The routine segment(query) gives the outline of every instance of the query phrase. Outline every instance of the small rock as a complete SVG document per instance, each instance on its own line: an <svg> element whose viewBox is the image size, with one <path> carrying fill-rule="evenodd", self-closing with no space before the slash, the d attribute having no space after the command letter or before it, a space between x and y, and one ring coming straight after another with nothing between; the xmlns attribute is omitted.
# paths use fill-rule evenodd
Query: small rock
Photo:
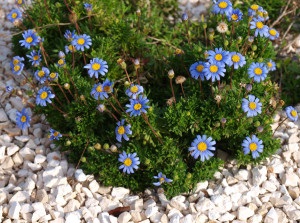
<svg viewBox="0 0 300 223"><path fill-rule="evenodd" d="M287 215L290 220L296 221L300 220L300 210L290 210L292 211L287 211L286 213Z"/></svg>
<svg viewBox="0 0 300 223"><path fill-rule="evenodd" d="M238 171L237 174L236 173L234 177L239 180L242 181L247 181L249 177L249 175L250 175L248 170L242 169Z"/></svg>
<svg viewBox="0 0 300 223"><path fill-rule="evenodd" d="M265 166L261 166L259 167L254 167L252 170L252 182L253 186L258 186L262 184L266 179L267 181L267 168Z"/></svg>
<svg viewBox="0 0 300 223"><path fill-rule="evenodd" d="M298 132L297 132L295 133L294 133L291 135L290 136L288 139L288 142L289 144L298 143L300 140L298 136Z"/></svg>
<svg viewBox="0 0 300 223"><path fill-rule="evenodd" d="M45 189L39 189L41 190L37 190L36 197L36 201L43 203L47 203L48 201L48 195Z"/></svg>
<svg viewBox="0 0 300 223"><path fill-rule="evenodd" d="M149 207L145 210L145 214L146 218L149 218L153 215L158 211L158 207L154 206L154 207L151 206Z"/></svg>
<svg viewBox="0 0 300 223"><path fill-rule="evenodd" d="M170 205L178 210L183 211L181 210L186 210L188 207L188 205L184 203L186 198L184 196L180 195L180 196L173 197L170 202Z"/></svg>
<svg viewBox="0 0 300 223"><path fill-rule="evenodd" d="M79 201L74 199L71 199L64 208L64 213L67 213L72 212L79 209L80 205Z"/></svg>
<svg viewBox="0 0 300 223"><path fill-rule="evenodd" d="M208 215L207 213L209 220L214 220L218 219L221 215L221 214L218 210L214 209L210 209L209 211L208 209Z"/></svg>
<svg viewBox="0 0 300 223"><path fill-rule="evenodd" d="M92 193L94 193L98 191L100 187L97 181L95 180L91 181L91 183L89 184L89 188Z"/></svg>
<svg viewBox="0 0 300 223"><path fill-rule="evenodd" d="M277 188L273 183L269 181L265 181L264 183L263 181L262 188L263 188L267 190L267 191L274 192L278 189Z"/></svg>
<svg viewBox="0 0 300 223"><path fill-rule="evenodd" d="M278 216L274 208L272 207L269 211L265 217L264 222L265 223L278 223Z"/></svg>
<svg viewBox="0 0 300 223"><path fill-rule="evenodd" d="M45 162L46 158L46 156L39 154L37 154L34 159L34 163L39 164L41 164Z"/></svg>
<svg viewBox="0 0 300 223"><path fill-rule="evenodd" d="M254 211L251 209L247 207L242 206L238 208L237 213L237 219L244 221L245 221L250 217L254 215Z"/></svg>
<svg viewBox="0 0 300 223"><path fill-rule="evenodd" d="M87 177L83 172L83 170L81 169L77 169L75 172L75 178L78 182L82 182L86 181Z"/></svg>
<svg viewBox="0 0 300 223"><path fill-rule="evenodd" d="M226 213L222 215L222 216L217 219L222 222L226 222L231 221L236 218L236 216L228 212L226 212Z"/></svg>
<svg viewBox="0 0 300 223"><path fill-rule="evenodd" d="M20 202L18 203L28 202L30 197L30 194L28 192L24 191L19 191L11 197L10 202L10 203L13 202Z"/></svg>
<svg viewBox="0 0 300 223"><path fill-rule="evenodd" d="M14 163L11 157L7 157L3 160L5 161L1 164L1 168L4 170L12 169L12 168L14 165Z"/></svg>
<svg viewBox="0 0 300 223"><path fill-rule="evenodd" d="M262 221L262 216L258 214L253 215L252 218L251 216L247 222L248 223L261 223Z"/></svg>
<svg viewBox="0 0 300 223"><path fill-rule="evenodd" d="M75 212L70 212L66 214L65 223L79 223L81 222L80 217L81 219L80 213L77 211L73 211ZM101 220L100 221L101 223Z"/></svg>
<svg viewBox="0 0 300 223"><path fill-rule="evenodd" d="M131 210L130 212L132 219L132 221L137 222L138 222L142 221L142 217L140 212L135 210Z"/></svg>
<svg viewBox="0 0 300 223"><path fill-rule="evenodd" d="M11 156L16 153L16 152L20 150L20 148L18 146L15 145L7 147L7 155L10 156Z"/></svg>
<svg viewBox="0 0 300 223"><path fill-rule="evenodd" d="M291 143L289 144L288 145L288 150L293 153L294 152L295 152L299 151L299 147L298 143Z"/></svg>
<svg viewBox="0 0 300 223"><path fill-rule="evenodd" d="M29 148L27 147L25 147L21 149L19 153L20 153L20 155L25 159L23 160L33 161L35 156L35 152Z"/></svg>
<svg viewBox="0 0 300 223"><path fill-rule="evenodd" d="M299 177L294 173L292 172L288 172L290 173L285 173L282 175L282 179L281 179L283 184L287 187L289 186L294 187L298 186L298 182L300 181Z"/></svg>
<svg viewBox="0 0 300 223"><path fill-rule="evenodd" d="M197 193L204 189L207 189L208 185L208 181L202 181L204 182L197 183L196 189L194 193Z"/></svg>
<svg viewBox="0 0 300 223"><path fill-rule="evenodd" d="M126 223L130 221L132 217L129 212L124 212L120 214L118 218L118 223Z"/></svg>
<svg viewBox="0 0 300 223"><path fill-rule="evenodd" d="M19 219L19 215L21 208L20 204L18 203L20 202L15 201L13 202L12 203L11 201L9 210L8 214L9 218L14 219Z"/></svg>

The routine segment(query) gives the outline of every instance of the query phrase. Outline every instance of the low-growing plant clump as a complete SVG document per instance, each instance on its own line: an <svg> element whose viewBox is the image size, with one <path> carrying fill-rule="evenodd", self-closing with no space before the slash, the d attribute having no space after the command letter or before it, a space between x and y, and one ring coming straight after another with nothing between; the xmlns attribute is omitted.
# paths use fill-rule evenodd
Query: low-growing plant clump
<svg viewBox="0 0 300 223"><path fill-rule="evenodd" d="M35 1L29 6L22 0L17 2L17 7L6 17L21 31L13 37L15 55L11 63L12 73L16 75L25 75L26 84L31 85L31 90L26 93L32 97L27 102L27 106L33 108L37 114L44 114L51 127L49 137L67 154L70 161L76 163L88 173L95 174L103 185L127 187L134 191L141 191L148 187L163 187L167 195L171 196L192 190L198 182L211 178L224 162L220 157L220 153L227 153L241 165L257 163L274 153L279 147L279 141L273 138L271 126L274 112L285 104L279 97L277 84L271 81L269 73L276 69L274 60L275 54L272 42L277 40L279 35L278 31L267 26L268 14L261 6L254 4L249 6L247 11L242 11L228 0L218 0L213 3L210 16L200 22L191 22L185 12L179 19L176 13L176 1L151 1L147 4L142 0L134 4L129 1L105 0L92 0L82 3L72 0L55 0ZM23 109L17 113L17 125L22 129L30 127L30 117L27 110ZM287 117L293 121L297 119L298 115L294 108L289 106L286 110ZM31 69L31 72L24 72L24 68ZM45 14L41 15L41 8L45 9Z"/></svg>

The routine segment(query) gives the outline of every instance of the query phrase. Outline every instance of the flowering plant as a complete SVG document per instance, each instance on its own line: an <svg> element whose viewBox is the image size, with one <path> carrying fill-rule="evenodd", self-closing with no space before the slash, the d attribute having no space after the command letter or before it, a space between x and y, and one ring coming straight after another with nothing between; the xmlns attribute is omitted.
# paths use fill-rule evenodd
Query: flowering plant
<svg viewBox="0 0 300 223"><path fill-rule="evenodd" d="M192 190L196 183L212 177L226 159L220 155L223 151L241 164L257 163L276 151L280 143L272 138L272 116L277 109L283 105L278 96L278 86L270 80L269 72L276 68L273 61L274 53L272 42L277 40L279 33L266 25L267 15L264 9L257 5L251 5L246 13L234 7L229 0L214 1L209 19L198 22L189 21L187 13L180 19L174 14L174 22L158 16L166 5L151 6L152 16L146 13L149 6L141 3L130 5L113 0L108 4L94 0L80 5L67 1L54 3L50 0L46 0L38 5L34 3L18 27L27 29L14 37L16 56L11 65L13 74L20 75L25 65L34 69L34 75L26 77L36 101L27 101L28 105L35 108L36 113L45 114L51 127L49 136L67 155L72 162L80 162L82 168L88 172L95 174L103 185L124 186L136 191L140 191L147 187L160 186L166 189L167 195L174 195L180 192ZM18 125L24 128L29 126L30 117L23 111L18 114ZM40 14L39 8L43 3L48 15L33 23L32 18ZM117 15L113 20L109 15ZM126 14L126 21L122 18ZM151 16L159 18L153 20Z"/></svg>

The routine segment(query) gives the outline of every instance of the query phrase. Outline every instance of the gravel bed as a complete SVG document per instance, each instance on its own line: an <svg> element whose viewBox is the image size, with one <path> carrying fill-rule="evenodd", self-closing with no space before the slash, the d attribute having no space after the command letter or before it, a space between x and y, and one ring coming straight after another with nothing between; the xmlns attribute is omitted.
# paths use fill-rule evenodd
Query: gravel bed
<svg viewBox="0 0 300 223"><path fill-rule="evenodd" d="M273 223L300 222L300 152L299 148L300 136L300 120L294 123L287 120L276 130L274 136L281 139L282 145L277 153L260 165L256 166L249 165L242 169L237 167L235 161L228 162L224 168L215 174L215 180L200 182L192 193L179 195L168 200L161 190L155 191L147 190L141 195L132 194L129 189L118 187L103 187L96 181L92 175L87 175L67 162L65 158L47 138L49 127L43 117L32 114L31 126L28 130L22 131L16 127L15 119L17 110L21 110L28 99L22 93L29 88L21 77L17 77L11 74L9 65L11 56L10 29L13 25L5 19L6 15L14 6L14 0L2 1L0 3L0 47L0 140L0 222L6 223L15 222L20 223L24 222L75 223L79 222L98 223L128 223L137 222L148 223L152 222L171 223L213 222L252 223ZM183 11L187 11L196 18L198 13L202 12L208 1L180 0ZM284 112L278 112L274 117L275 122L272 127L275 131L280 121L286 118ZM12 95L6 91L6 86L12 86L16 91L18 95ZM300 113L300 106L295 106L296 110Z"/></svg>

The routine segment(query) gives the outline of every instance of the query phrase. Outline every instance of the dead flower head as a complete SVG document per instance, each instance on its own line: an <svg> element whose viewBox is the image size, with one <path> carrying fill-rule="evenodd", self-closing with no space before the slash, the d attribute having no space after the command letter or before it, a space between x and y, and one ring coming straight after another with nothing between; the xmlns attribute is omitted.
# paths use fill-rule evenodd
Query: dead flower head
<svg viewBox="0 0 300 223"><path fill-rule="evenodd" d="M187 79L183 76L177 76L175 80L176 85L177 84L181 84L185 82L186 80Z"/></svg>
<svg viewBox="0 0 300 223"><path fill-rule="evenodd" d="M174 105L175 101L175 99L176 98L172 97L168 99L166 103L167 103L168 106L172 106L173 103Z"/></svg>
<svg viewBox="0 0 300 223"><path fill-rule="evenodd" d="M224 22L220 22L216 28L219 33L224 33L228 31L228 25Z"/></svg>

